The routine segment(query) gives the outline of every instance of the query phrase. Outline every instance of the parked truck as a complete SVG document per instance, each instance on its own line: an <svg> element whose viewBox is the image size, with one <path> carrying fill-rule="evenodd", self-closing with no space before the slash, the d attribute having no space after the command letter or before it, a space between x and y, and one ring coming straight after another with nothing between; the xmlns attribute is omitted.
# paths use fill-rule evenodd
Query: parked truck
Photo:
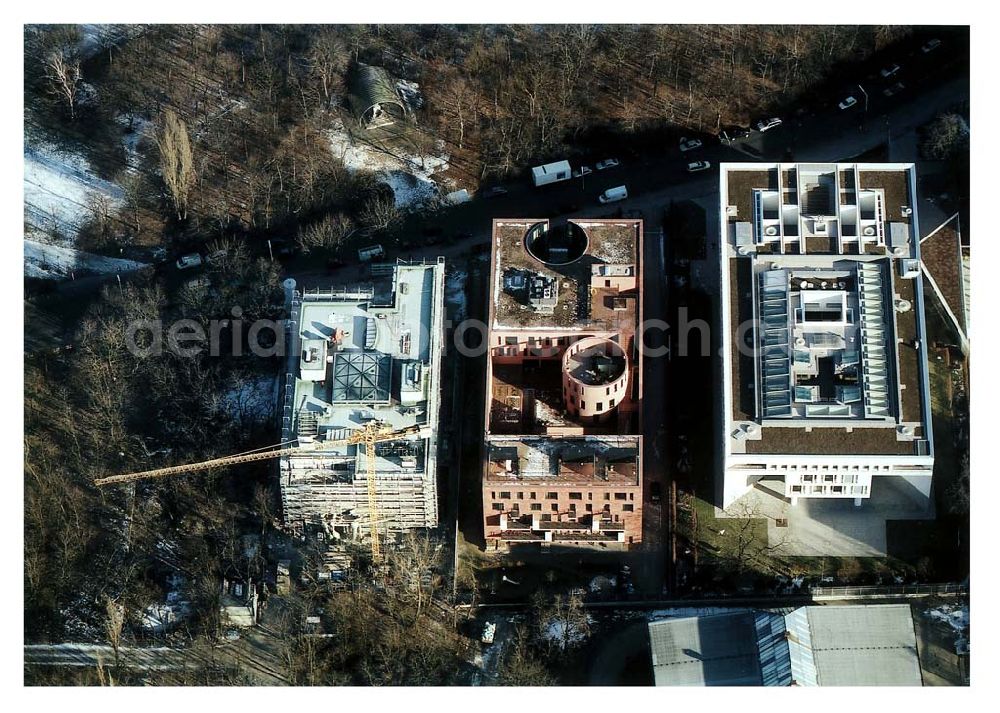
<svg viewBox="0 0 1000 713"><path fill-rule="evenodd" d="M565 160L534 167L532 169L533 180L536 187L565 180L569 180L572 176L572 170L568 161Z"/></svg>

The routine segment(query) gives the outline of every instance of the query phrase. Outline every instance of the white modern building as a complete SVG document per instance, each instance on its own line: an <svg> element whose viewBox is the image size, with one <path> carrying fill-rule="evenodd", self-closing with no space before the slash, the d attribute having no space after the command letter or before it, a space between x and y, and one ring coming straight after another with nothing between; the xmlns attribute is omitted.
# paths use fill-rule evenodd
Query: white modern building
<svg viewBox="0 0 1000 713"><path fill-rule="evenodd" d="M408 529L436 527L438 520L437 485L437 449L443 328L444 259L438 261L373 265L370 283L328 290L298 291L293 280L286 280L288 363L283 396L282 443L297 445L280 459L280 486L285 524L295 530L318 529L333 538L367 535L370 530L366 447L341 443L373 420L408 437L375 444L374 468L381 525L391 535Z"/></svg>
<svg viewBox="0 0 1000 713"><path fill-rule="evenodd" d="M861 506L881 478L900 478L926 499L931 495L933 452L914 168L912 164L753 164L722 164L720 184L720 239L723 394L723 507L727 507L763 479L780 482L787 498L851 498Z"/></svg>

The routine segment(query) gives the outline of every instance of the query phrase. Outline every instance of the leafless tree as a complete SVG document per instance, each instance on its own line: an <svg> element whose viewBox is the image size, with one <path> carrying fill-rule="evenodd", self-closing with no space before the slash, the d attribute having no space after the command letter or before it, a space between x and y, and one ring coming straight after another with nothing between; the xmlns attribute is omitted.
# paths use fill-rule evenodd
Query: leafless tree
<svg viewBox="0 0 1000 713"><path fill-rule="evenodd" d="M78 85L82 78L79 59L70 51L65 49L54 49L45 56L45 75L49 83L50 90L64 102L70 114L71 119L75 119L75 115L78 92Z"/></svg>
<svg viewBox="0 0 1000 713"><path fill-rule="evenodd" d="M179 220L184 220L187 216L189 194L196 177L193 153L186 125L172 110L168 109L163 114L162 123L157 138L162 176L173 203Z"/></svg>
<svg viewBox="0 0 1000 713"><path fill-rule="evenodd" d="M300 229L297 241L300 248L305 254L314 248L319 248L330 250L338 248L356 229L351 218L343 213L327 214L324 218Z"/></svg>

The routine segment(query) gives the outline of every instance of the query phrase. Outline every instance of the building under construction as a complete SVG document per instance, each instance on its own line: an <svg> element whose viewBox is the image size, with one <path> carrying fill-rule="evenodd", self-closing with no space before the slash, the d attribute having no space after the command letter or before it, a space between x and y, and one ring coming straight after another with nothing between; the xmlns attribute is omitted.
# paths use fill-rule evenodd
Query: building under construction
<svg viewBox="0 0 1000 713"><path fill-rule="evenodd" d="M438 519L436 471L440 376L443 334L444 259L433 262L372 265L370 283L324 291L298 291L292 279L285 282L289 318L286 326L287 366L283 389L282 443L299 443L280 458L280 485L285 525L296 531L319 530L334 538L364 537L370 533L372 509L368 489L369 463L365 443L342 443L375 421L384 429L408 433L406 438L375 443L373 463L379 530L392 536L406 529L436 527Z"/></svg>
<svg viewBox="0 0 1000 713"><path fill-rule="evenodd" d="M624 550L642 539L641 355L637 332L642 319L642 220L577 220L554 225L544 220L496 220L493 226L490 320L488 338L486 429L483 481L484 531L488 548L502 550L515 546L592 546Z"/></svg>

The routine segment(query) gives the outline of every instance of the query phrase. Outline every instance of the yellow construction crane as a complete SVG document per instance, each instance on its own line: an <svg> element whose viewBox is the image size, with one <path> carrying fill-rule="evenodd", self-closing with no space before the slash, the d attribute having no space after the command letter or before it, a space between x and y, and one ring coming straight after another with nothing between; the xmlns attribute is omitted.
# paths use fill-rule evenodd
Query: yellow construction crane
<svg viewBox="0 0 1000 713"><path fill-rule="evenodd" d="M395 431L378 421L370 421L345 439L321 442L319 451L350 445L364 445L365 451L368 502L372 557L376 564L381 563L382 557L378 527L381 522L378 509L377 489L375 479L375 443L399 440L419 435L421 431L419 425ZM100 487L210 470L219 467L276 458L293 453L302 446L296 445L284 449L285 444L278 444L265 449L183 465L173 466L101 478L94 481Z"/></svg>

